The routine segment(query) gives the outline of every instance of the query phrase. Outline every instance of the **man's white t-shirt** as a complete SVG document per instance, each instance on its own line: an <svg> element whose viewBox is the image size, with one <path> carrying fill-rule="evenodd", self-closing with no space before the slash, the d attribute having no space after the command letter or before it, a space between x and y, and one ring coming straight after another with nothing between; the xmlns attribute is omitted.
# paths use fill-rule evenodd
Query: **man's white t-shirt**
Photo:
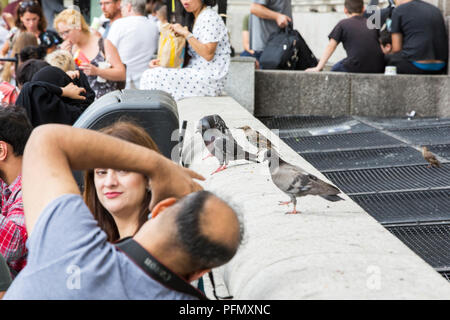
<svg viewBox="0 0 450 320"><path fill-rule="evenodd" d="M144 16L129 16L116 20L111 26L107 38L114 44L118 51L122 61L126 65L127 71L127 80L126 89L139 88L140 79L143 72L148 69L148 64L158 49L159 33L156 23Z"/></svg>

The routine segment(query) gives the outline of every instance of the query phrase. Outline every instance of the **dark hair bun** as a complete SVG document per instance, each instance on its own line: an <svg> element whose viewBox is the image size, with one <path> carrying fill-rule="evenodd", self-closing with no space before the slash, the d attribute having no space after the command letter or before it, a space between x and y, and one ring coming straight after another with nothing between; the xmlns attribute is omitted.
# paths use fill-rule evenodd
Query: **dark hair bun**
<svg viewBox="0 0 450 320"><path fill-rule="evenodd" d="M217 4L217 1L215 0L202 0L204 4L208 6L213 7Z"/></svg>

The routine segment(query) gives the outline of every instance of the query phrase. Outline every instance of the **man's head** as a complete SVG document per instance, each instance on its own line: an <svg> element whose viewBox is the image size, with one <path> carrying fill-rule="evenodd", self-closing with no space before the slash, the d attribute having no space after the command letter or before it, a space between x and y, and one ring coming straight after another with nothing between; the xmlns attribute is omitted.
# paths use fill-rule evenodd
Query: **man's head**
<svg viewBox="0 0 450 320"><path fill-rule="evenodd" d="M146 0L121 0L121 10L122 16L127 17L127 16L140 15L145 16L146 12Z"/></svg>
<svg viewBox="0 0 450 320"><path fill-rule="evenodd" d="M27 117L23 108L14 106L0 106L0 176L9 184L14 181L6 181L15 178L15 172L20 171L21 160L26 143L32 131L32 127Z"/></svg>
<svg viewBox="0 0 450 320"><path fill-rule="evenodd" d="M227 203L208 191L200 191L186 196L178 201L173 198L166 199L155 206L152 212L152 219L146 223L136 235L135 239L140 243L159 260L188 281L192 281L211 269L227 263L235 254L242 240L243 234L243 228L237 214Z"/></svg>
<svg viewBox="0 0 450 320"><path fill-rule="evenodd" d="M105 17L110 20L113 21L120 18L122 16L121 11L121 0L100 0L99 3L102 11Z"/></svg>
<svg viewBox="0 0 450 320"><path fill-rule="evenodd" d="M345 14L350 15L356 14L358 15L363 13L364 11L364 4L363 0L345 0L344 5L344 10Z"/></svg>

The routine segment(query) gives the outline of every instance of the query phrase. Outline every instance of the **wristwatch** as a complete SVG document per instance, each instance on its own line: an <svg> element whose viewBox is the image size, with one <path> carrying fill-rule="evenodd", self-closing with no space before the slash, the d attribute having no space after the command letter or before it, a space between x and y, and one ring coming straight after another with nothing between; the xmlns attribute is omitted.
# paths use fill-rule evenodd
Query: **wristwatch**
<svg viewBox="0 0 450 320"><path fill-rule="evenodd" d="M194 37L192 33L191 33L185 38L187 42L190 38Z"/></svg>

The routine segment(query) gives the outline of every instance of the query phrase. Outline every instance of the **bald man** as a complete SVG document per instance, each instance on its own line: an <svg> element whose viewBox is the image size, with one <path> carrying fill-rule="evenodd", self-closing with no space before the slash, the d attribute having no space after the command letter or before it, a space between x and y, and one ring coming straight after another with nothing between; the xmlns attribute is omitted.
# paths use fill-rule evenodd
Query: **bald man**
<svg viewBox="0 0 450 320"><path fill-rule="evenodd" d="M150 276L134 257L122 247L107 242L106 235L98 226L91 213L82 200L71 170L84 170L99 167L139 172L148 176L151 182L152 198L150 205L152 216L132 238L127 239L122 243L131 243L135 249L149 258L144 263L150 266L157 264L157 270L169 270L187 286L206 272L229 261L236 253L242 237L241 225L235 211L222 200L201 188L193 179L205 179L195 172L181 167L154 151L98 132L61 125L42 125L34 130L26 146L23 161L23 198L27 229L30 235L28 245L29 253L27 265L8 289L4 299L196 299L195 295L179 291L167 286L157 277Z"/></svg>

